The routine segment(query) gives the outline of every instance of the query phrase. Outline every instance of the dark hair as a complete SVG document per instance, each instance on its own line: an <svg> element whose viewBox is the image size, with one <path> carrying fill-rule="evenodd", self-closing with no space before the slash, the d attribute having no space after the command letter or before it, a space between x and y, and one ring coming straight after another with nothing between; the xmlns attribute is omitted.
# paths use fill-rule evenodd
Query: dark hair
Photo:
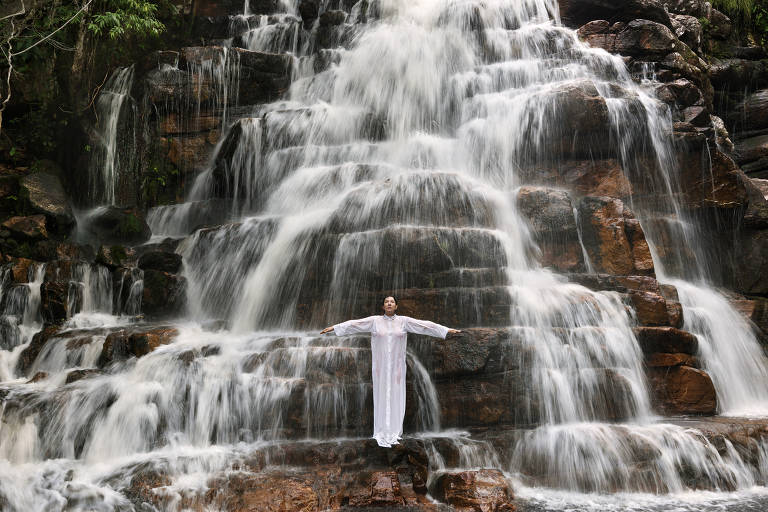
<svg viewBox="0 0 768 512"><path fill-rule="evenodd" d="M398 301L396 297L393 295L388 295L382 300L382 304L387 298L392 297L396 305L398 305Z"/></svg>

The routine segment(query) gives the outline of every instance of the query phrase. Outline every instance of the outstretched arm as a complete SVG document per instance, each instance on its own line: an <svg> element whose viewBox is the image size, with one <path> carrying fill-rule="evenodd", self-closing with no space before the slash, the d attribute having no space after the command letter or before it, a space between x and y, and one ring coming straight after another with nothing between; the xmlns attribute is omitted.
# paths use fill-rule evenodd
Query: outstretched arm
<svg viewBox="0 0 768 512"><path fill-rule="evenodd" d="M374 316L366 318L346 321L326 328L320 333L323 334L334 331L337 336L342 336L359 333L372 332L374 323Z"/></svg>
<svg viewBox="0 0 768 512"><path fill-rule="evenodd" d="M422 334L445 339L447 335L462 332L458 330L449 328L433 322L406 317L405 328L406 331L411 333Z"/></svg>

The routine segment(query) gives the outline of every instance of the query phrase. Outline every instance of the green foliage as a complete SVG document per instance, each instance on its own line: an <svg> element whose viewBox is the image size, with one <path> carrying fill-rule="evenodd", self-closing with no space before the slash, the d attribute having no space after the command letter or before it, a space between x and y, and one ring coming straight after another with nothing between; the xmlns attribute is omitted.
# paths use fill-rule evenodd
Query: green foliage
<svg viewBox="0 0 768 512"><path fill-rule="evenodd" d="M726 13L747 19L751 18L752 10L758 2L755 0L712 0L713 7Z"/></svg>
<svg viewBox="0 0 768 512"><path fill-rule="evenodd" d="M88 29L93 33L99 36L107 35L110 39L114 40L133 35L140 37L157 37L165 30L165 26L157 17L158 7L157 3L147 0L116 0L111 2L110 9L116 7L116 9L97 12L92 15L88 24Z"/></svg>

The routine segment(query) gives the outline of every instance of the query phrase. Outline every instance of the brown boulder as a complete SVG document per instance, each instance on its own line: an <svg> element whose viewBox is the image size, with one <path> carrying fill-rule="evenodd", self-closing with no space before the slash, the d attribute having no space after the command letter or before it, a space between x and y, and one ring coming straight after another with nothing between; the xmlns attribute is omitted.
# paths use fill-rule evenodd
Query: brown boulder
<svg viewBox="0 0 768 512"><path fill-rule="evenodd" d="M223 480L214 480L209 483L209 490L206 495L206 500L213 504L219 510L226 510L230 512L314 512L318 510L319 499L317 494L307 482L301 479L278 475L239 475L235 474Z"/></svg>
<svg viewBox="0 0 768 512"><path fill-rule="evenodd" d="M683 366L698 367L698 362L696 358L690 354L676 353L653 353L648 356L647 357L645 362L647 367L666 367Z"/></svg>
<svg viewBox="0 0 768 512"><path fill-rule="evenodd" d="M626 208L621 200L607 197L584 197L578 205L582 234L582 240L595 272L617 275L631 275L653 274L654 270L650 251L643 230L631 211Z"/></svg>
<svg viewBox="0 0 768 512"><path fill-rule="evenodd" d="M69 283L62 281L47 281L42 284L40 289L41 295L40 312L45 323L55 324L64 321L68 316L68 301Z"/></svg>
<svg viewBox="0 0 768 512"><path fill-rule="evenodd" d="M541 253L541 265L548 267L553 267L560 271L567 272L584 270L583 254L579 241L573 206L569 194L565 191L551 188L526 186L520 188L517 195L518 210L528 222Z"/></svg>
<svg viewBox="0 0 768 512"><path fill-rule="evenodd" d="M353 492L349 498L349 505L352 507L369 507L373 506L392 507L399 507L406 504L401 492L399 479L397 473L393 471L377 471L370 474L370 485L366 488L360 488Z"/></svg>
<svg viewBox="0 0 768 512"><path fill-rule="evenodd" d="M698 340L694 334L672 327L642 327L633 329L641 349L646 355L662 352L665 353L683 353L691 355L695 355L698 350Z"/></svg>
<svg viewBox="0 0 768 512"><path fill-rule="evenodd" d="M535 173L530 176L532 180L541 181L547 184L565 187L580 195L595 196L605 196L621 198L629 197L632 193L632 185L626 177L618 160L614 159L588 159L586 160L565 160L553 166L544 166L537 168Z"/></svg>
<svg viewBox="0 0 768 512"><path fill-rule="evenodd" d="M717 400L714 386L708 374L701 370L685 366L648 368L649 385L653 402L656 408L663 414L681 415L708 415L715 414L717 409Z"/></svg>
<svg viewBox="0 0 768 512"><path fill-rule="evenodd" d="M639 324L646 326L667 326L671 325L670 317L666 300L663 296L651 292L635 291L631 291L629 295L638 320Z"/></svg>
<svg viewBox="0 0 768 512"><path fill-rule="evenodd" d="M178 330L174 328L164 327L159 327L148 330L140 331L132 331L121 330L110 334L106 337L98 363L98 367L104 367L114 362L125 359L129 357L141 357L153 351L160 346L171 343L178 334Z"/></svg>
<svg viewBox="0 0 768 512"><path fill-rule="evenodd" d="M450 505L458 512L511 512L516 509L512 503L514 496L511 486L500 471L487 469L472 471L465 471L457 473L446 473L439 476L435 484L434 494L437 499Z"/></svg>
<svg viewBox="0 0 768 512"><path fill-rule="evenodd" d="M37 264L37 262L26 258L17 258L12 260L11 265L11 271L14 283L29 283L32 276L30 274L30 268L34 268L33 266Z"/></svg>
<svg viewBox="0 0 768 512"><path fill-rule="evenodd" d="M2 226L21 239L35 240L39 240L48 238L48 233L46 227L46 220L44 215L34 215L26 217L12 217L1 224Z"/></svg>

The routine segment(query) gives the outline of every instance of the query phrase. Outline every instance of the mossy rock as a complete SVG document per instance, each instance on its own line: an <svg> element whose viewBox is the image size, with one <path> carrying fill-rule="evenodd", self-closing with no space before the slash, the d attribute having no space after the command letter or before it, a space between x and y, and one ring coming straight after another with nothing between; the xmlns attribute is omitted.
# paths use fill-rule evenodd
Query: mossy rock
<svg viewBox="0 0 768 512"><path fill-rule="evenodd" d="M136 245L146 242L151 236L151 231L144 218L137 210L114 207L101 207L93 211L84 221L84 230L91 239L105 245Z"/></svg>

